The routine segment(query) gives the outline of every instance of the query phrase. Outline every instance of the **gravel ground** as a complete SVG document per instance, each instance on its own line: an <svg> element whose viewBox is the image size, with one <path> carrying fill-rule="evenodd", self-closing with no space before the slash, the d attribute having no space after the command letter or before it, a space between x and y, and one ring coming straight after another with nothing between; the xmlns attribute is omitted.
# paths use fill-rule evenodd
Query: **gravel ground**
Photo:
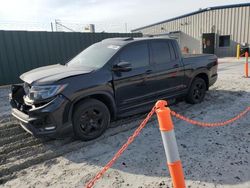
<svg viewBox="0 0 250 188"><path fill-rule="evenodd" d="M10 114L10 107L8 97L8 95L10 88L9 86L4 86L6 87L0 87L0 124L3 121L9 120L8 118Z"/></svg>
<svg viewBox="0 0 250 188"><path fill-rule="evenodd" d="M112 124L112 128L107 131L104 136L94 141L88 142L75 141L70 138L63 140L44 140L36 139L23 131L12 119L8 118L10 111L7 96L7 88L0 90L0 137L0 187L81 187L97 173L110 159L132 133L134 129L146 115L139 115L121 120ZM223 127L205 128L193 125L174 118L175 131L180 155L184 169L187 187L250 187L250 113L241 119L229 125ZM152 188L171 187L171 181L167 167L164 151L155 116L147 125L135 141L129 147L111 169L97 182L96 187L107 187L121 188L125 187L146 188ZM191 105L181 102L171 107L174 110L193 119L206 122L212 122L223 121L235 116L250 105L250 79L243 78L243 61L237 61L232 58L220 59L219 70L219 78L215 85L210 88L203 104Z"/></svg>

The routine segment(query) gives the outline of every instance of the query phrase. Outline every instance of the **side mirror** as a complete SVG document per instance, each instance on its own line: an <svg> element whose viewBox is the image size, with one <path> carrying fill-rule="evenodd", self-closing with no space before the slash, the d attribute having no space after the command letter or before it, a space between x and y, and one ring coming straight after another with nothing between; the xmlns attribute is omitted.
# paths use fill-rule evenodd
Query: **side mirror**
<svg viewBox="0 0 250 188"><path fill-rule="evenodd" d="M118 64L114 65L112 70L114 71L127 72L132 70L132 66L131 63L127 62L119 62Z"/></svg>

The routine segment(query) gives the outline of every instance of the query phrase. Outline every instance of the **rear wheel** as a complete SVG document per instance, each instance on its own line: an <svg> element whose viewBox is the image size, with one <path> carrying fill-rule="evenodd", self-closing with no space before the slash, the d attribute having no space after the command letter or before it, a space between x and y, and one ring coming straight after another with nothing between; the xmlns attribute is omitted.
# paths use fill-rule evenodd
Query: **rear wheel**
<svg viewBox="0 0 250 188"><path fill-rule="evenodd" d="M194 79L191 86L189 90L189 92L186 98L186 100L188 103L195 104L202 102L205 96L206 92L206 81L205 83L204 79L198 77Z"/></svg>
<svg viewBox="0 0 250 188"><path fill-rule="evenodd" d="M98 137L103 134L103 133L107 128L109 124L110 120L110 113L108 109L105 104L98 100L94 99L88 99L76 106L76 109L74 109L73 122L73 128L75 136L80 139L85 141L94 139Z"/></svg>

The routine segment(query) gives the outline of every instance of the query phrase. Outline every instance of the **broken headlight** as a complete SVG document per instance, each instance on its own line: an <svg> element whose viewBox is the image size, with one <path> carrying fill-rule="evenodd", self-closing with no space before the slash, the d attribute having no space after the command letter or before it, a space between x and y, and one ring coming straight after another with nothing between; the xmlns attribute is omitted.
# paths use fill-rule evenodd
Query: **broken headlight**
<svg viewBox="0 0 250 188"><path fill-rule="evenodd" d="M32 101L39 101L50 98L60 93L67 85L48 85L46 86L31 86L31 87L27 93L26 97L27 97Z"/></svg>

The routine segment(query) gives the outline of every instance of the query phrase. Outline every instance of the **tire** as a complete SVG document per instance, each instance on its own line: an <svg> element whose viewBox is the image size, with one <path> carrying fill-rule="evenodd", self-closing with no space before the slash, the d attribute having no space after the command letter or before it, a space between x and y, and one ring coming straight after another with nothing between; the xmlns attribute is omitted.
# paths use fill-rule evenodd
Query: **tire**
<svg viewBox="0 0 250 188"><path fill-rule="evenodd" d="M190 88L187 96L186 99L187 102L192 104L196 104L202 102L205 96L207 88L205 80L201 78L197 77L193 80L193 81Z"/></svg>
<svg viewBox="0 0 250 188"><path fill-rule="evenodd" d="M74 134L77 138L82 140L85 141L92 140L102 135L105 131L109 125L110 121L110 113L106 105L100 101L95 99L87 99L75 107L72 121Z"/></svg>

